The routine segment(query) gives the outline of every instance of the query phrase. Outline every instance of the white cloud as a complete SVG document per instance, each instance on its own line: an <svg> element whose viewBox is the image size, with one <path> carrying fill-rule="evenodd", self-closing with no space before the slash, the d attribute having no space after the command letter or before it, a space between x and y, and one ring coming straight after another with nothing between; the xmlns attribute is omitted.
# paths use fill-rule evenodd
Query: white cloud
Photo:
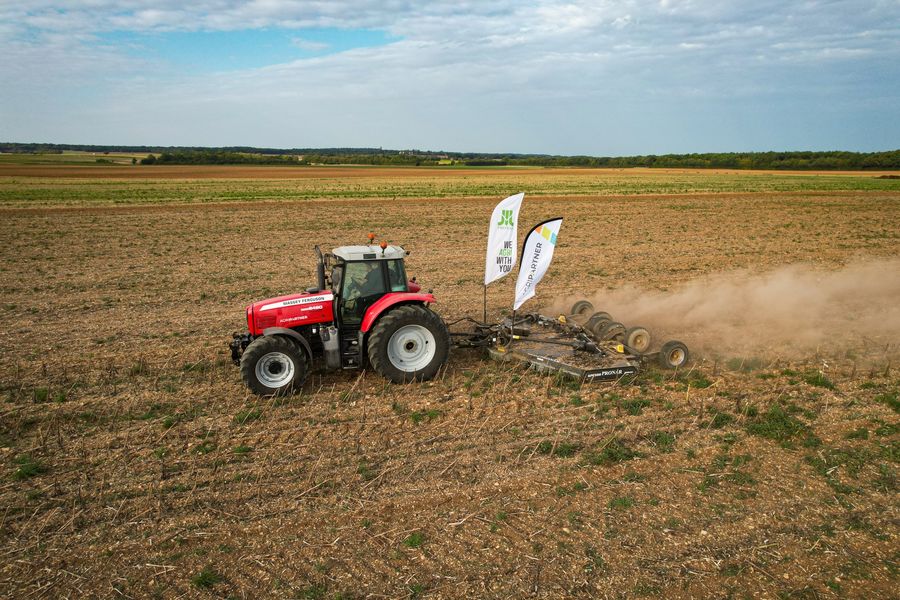
<svg viewBox="0 0 900 600"><path fill-rule="evenodd" d="M828 104L851 111L863 93L871 105L885 107L897 96L900 4L851 2L787 4L774 0L751 3L624 1L520 1L431 3L365 0L197 0L156 0L150 9L128 9L115 0L32 0L0 7L0 43L4 43L4 60L0 65L0 111L15 124L0 135L29 140L63 131L82 131L77 141L91 141L91 126L120 134L112 141L199 144L447 146L443 139L457 140L469 149L611 153L608 135L596 136L592 129L641 132L630 137L638 144L654 137L645 124L672 118L702 123L716 115L760 115L800 105L785 114L812 115L827 94ZM397 40L375 48L362 48L236 72L188 76L169 65L132 58L102 35L107 32L226 31L254 28L308 28L381 29ZM658 126L657 147L634 147L634 151L657 151L686 143L666 133L672 127ZM328 47L298 31L291 43L316 54ZM774 114L772 139L791 128L774 125ZM758 127L749 120L747 136L759 136ZM705 140L720 139L708 131Z"/></svg>
<svg viewBox="0 0 900 600"><path fill-rule="evenodd" d="M292 45L302 50L313 52L319 52L327 49L331 46L328 43L311 40L298 37L291 38Z"/></svg>

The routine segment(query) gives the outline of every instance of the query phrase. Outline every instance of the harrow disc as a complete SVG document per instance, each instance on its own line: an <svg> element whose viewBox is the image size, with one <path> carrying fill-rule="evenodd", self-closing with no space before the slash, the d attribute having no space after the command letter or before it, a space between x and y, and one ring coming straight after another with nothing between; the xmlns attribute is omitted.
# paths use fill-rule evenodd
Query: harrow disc
<svg viewBox="0 0 900 600"><path fill-rule="evenodd" d="M585 325L585 329L595 334L595 335L599 333L600 329L613 320L610 314L606 312L595 312L588 320Z"/></svg>
<svg viewBox="0 0 900 600"><path fill-rule="evenodd" d="M624 341L624 338L626 330L625 326L621 323L612 321L608 323L599 330L597 337L602 341L607 341L611 340L620 341Z"/></svg>
<svg viewBox="0 0 900 600"><path fill-rule="evenodd" d="M593 311L593 307L592 303L586 300L579 300L573 304L570 310L570 315L578 316L585 315Z"/></svg>

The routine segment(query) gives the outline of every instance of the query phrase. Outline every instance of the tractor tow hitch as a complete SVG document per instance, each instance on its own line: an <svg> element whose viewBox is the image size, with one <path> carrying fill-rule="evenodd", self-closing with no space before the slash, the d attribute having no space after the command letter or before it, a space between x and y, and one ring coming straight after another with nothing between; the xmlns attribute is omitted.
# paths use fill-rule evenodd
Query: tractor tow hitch
<svg viewBox="0 0 900 600"><path fill-rule="evenodd" d="M231 356L232 362L236 365L240 365L241 356L246 348L251 342L253 338L249 333L234 332L233 334L233 338L229 345L231 352Z"/></svg>

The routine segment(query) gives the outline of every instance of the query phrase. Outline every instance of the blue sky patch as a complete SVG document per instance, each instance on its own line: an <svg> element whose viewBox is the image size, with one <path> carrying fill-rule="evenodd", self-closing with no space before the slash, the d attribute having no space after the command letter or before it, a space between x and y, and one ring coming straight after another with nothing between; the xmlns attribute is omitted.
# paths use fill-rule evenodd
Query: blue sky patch
<svg viewBox="0 0 900 600"><path fill-rule="evenodd" d="M382 46L400 39L378 30L325 28L291 30L287 29L270 28L232 31L165 32L143 33L127 31L119 31L97 34L101 42L141 58L165 62L194 73L228 71L255 68L284 63L300 59L334 54L352 49Z"/></svg>

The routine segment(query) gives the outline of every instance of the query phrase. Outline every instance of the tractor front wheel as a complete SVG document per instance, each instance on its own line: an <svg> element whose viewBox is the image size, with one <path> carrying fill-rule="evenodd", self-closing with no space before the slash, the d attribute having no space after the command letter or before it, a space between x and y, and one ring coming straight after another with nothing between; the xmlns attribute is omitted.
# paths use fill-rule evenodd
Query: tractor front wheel
<svg viewBox="0 0 900 600"><path fill-rule="evenodd" d="M369 338L368 345L368 353L369 361L376 372L394 383L402 383L412 381L424 381L432 379L446 362L449 355L450 345L450 337L446 325L437 314L423 306L417 305L405 305L391 311L379 319Z"/></svg>
<svg viewBox="0 0 900 600"><path fill-rule="evenodd" d="M248 345L241 358L240 367L242 378L248 387L255 393L262 396L288 395L300 390L308 375L308 367L305 354L298 344L284 336L275 335L258 338Z"/></svg>

